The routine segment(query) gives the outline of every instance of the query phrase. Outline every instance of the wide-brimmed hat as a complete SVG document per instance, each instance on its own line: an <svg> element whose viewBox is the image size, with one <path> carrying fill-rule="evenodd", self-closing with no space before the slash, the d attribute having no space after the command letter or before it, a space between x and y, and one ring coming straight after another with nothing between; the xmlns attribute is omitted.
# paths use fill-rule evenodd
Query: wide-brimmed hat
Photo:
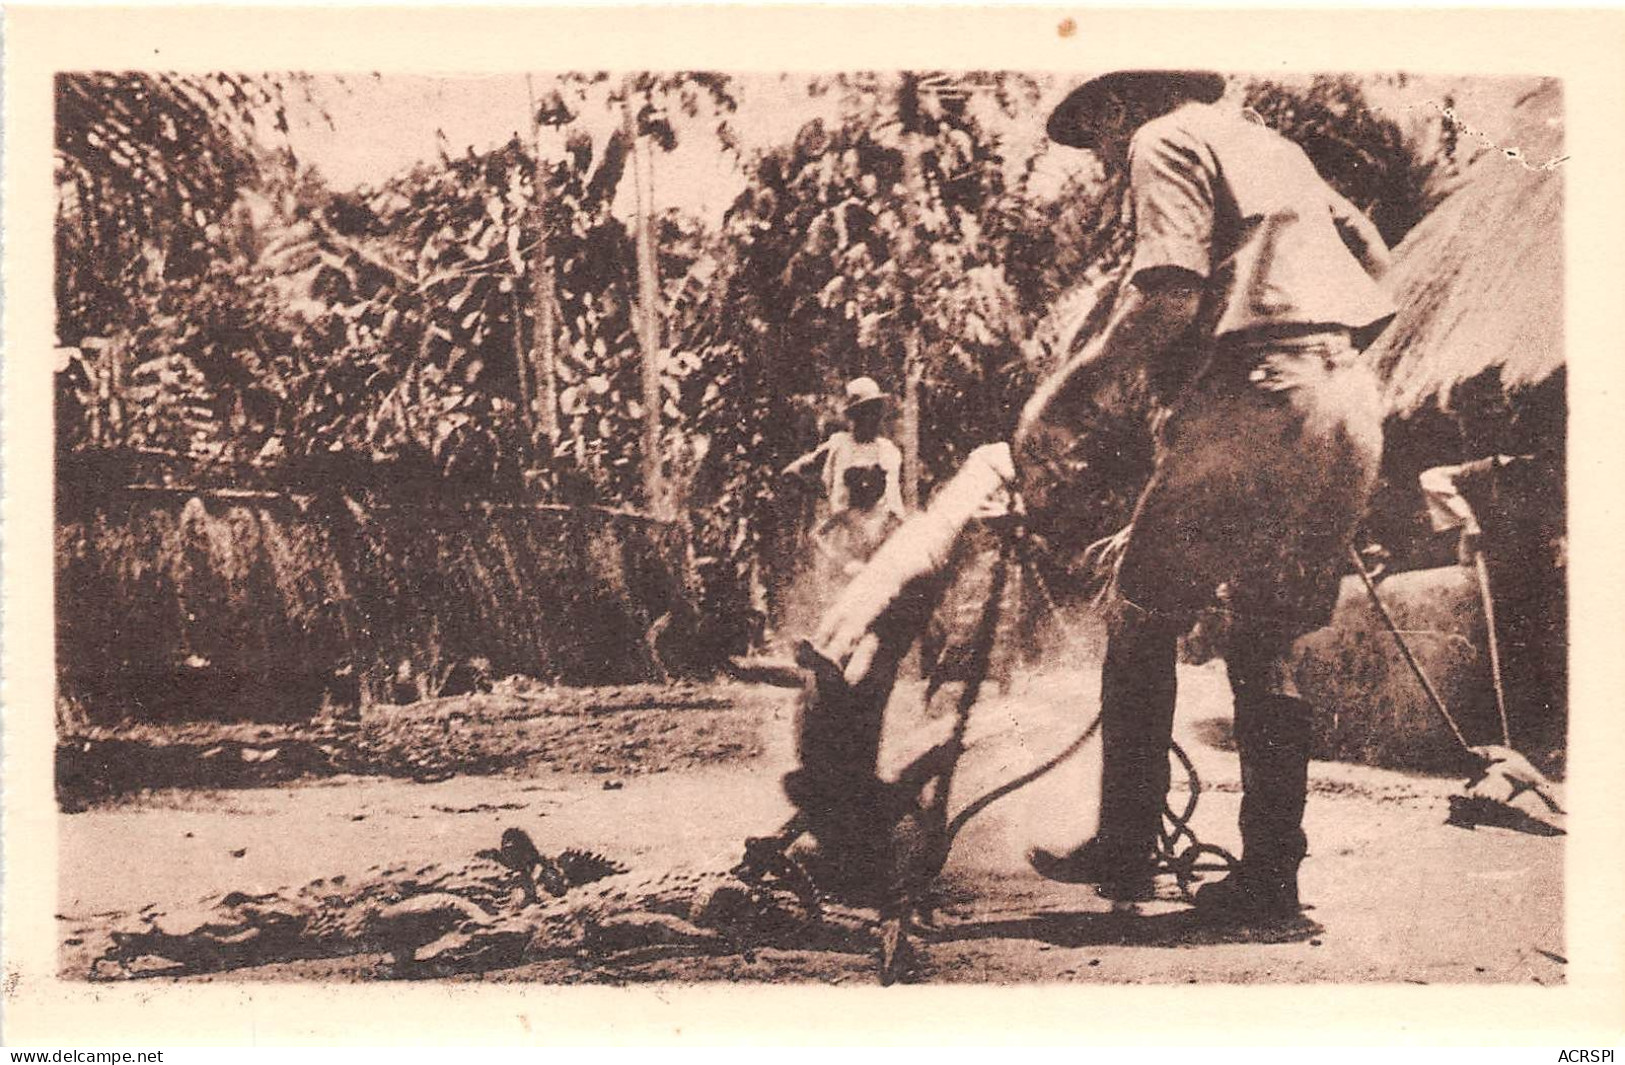
<svg viewBox="0 0 1625 1065"><path fill-rule="evenodd" d="M1211 104L1222 98L1227 80L1217 72L1185 70L1130 70L1109 73L1092 79L1070 93L1051 113L1046 128L1047 136L1059 144L1079 148L1093 148L1096 143L1096 123L1100 110L1107 101L1114 98L1145 104L1154 112L1170 109L1179 103L1192 100Z"/></svg>
<svg viewBox="0 0 1625 1065"><path fill-rule="evenodd" d="M845 386L845 411L850 412L859 407L876 403L883 403L888 397L875 380L866 376L853 379Z"/></svg>

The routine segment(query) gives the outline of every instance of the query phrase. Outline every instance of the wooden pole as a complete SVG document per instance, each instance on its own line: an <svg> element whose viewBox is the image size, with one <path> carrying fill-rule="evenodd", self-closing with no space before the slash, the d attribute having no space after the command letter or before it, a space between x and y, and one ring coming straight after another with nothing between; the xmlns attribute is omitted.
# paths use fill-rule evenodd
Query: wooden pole
<svg viewBox="0 0 1625 1065"><path fill-rule="evenodd" d="M1364 585L1373 604L1385 626L1394 639L1404 659L1423 688L1429 702L1441 717L1459 744L1471 754L1472 747L1426 672L1415 657L1396 622L1382 599L1374 581L1355 548L1351 544L1347 551L1347 555Z"/></svg>
<svg viewBox="0 0 1625 1065"><path fill-rule="evenodd" d="M556 293L548 256L546 198L548 194L542 165L541 128L531 76L527 74L526 81L532 127L532 145L535 168L534 193L529 206L531 224L528 228L537 241L528 261L534 326L531 348L532 375L534 390L529 402L533 403L536 420L550 462L559 437L556 361L557 357Z"/></svg>
<svg viewBox="0 0 1625 1065"><path fill-rule="evenodd" d="M652 176L644 173L645 153L635 124L633 83L630 77L626 80L623 116L624 130L629 139L634 183L634 225L636 238L638 293L635 320L642 360L642 403L644 418L642 437L642 467L646 504L651 514L667 518L669 509L661 467L660 440L662 397L658 362L660 353L660 313L655 241L650 214L652 202Z"/></svg>
<svg viewBox="0 0 1625 1065"><path fill-rule="evenodd" d="M902 140L905 197L903 230L900 240L906 303L900 449L902 453L901 492L905 507L917 508L920 477L920 407L919 386L923 376L922 338L910 271L916 268L917 241L914 235L914 217L926 201L918 128L919 90L917 73L905 72L899 87L898 110L903 129Z"/></svg>
<svg viewBox="0 0 1625 1065"><path fill-rule="evenodd" d="M522 302L516 290L510 298L510 308L514 324L513 343L516 377L519 394L521 420L525 431L526 462L532 460L537 441L535 425L535 406L531 383L531 360L524 343L523 328L524 318Z"/></svg>
<svg viewBox="0 0 1625 1065"><path fill-rule="evenodd" d="M1473 552L1473 563L1483 610L1491 668L1491 674L1504 746L1512 747L1508 714L1505 696L1495 608L1484 551L1476 546Z"/></svg>

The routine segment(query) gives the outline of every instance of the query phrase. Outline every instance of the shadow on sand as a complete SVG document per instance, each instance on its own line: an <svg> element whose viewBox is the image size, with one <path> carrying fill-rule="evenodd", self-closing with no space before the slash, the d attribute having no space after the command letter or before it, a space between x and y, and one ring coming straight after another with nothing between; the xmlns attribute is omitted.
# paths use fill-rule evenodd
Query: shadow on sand
<svg viewBox="0 0 1625 1065"><path fill-rule="evenodd" d="M1022 917L970 921L944 926L921 936L930 944L990 939L1026 939L1068 948L1099 946L1185 947L1230 944L1278 944L1304 942L1321 933L1324 929L1306 915L1292 921L1264 924L1220 923L1191 909L1147 915L1132 910L1051 912Z"/></svg>

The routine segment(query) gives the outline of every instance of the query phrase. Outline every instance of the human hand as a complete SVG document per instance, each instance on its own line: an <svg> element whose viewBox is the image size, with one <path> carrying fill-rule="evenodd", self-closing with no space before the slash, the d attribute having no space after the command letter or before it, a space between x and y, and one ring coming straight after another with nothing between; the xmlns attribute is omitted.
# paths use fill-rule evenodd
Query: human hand
<svg viewBox="0 0 1625 1065"><path fill-rule="evenodd" d="M1481 532L1475 524L1470 523L1462 529L1458 542L1458 562L1461 566L1469 568L1476 566L1479 555L1482 549L1482 539Z"/></svg>

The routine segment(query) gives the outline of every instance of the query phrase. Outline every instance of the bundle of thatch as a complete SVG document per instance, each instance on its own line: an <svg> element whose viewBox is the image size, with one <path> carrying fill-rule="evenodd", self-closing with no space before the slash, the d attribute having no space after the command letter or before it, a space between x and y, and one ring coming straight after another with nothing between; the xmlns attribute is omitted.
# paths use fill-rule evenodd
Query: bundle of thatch
<svg viewBox="0 0 1625 1065"><path fill-rule="evenodd" d="M271 493L79 487L59 493L56 567L58 692L92 720L307 718L326 703L397 702L442 693L473 665L488 676L525 675L576 683L610 683L649 679L659 672L647 638L654 621L681 606L684 541L680 529L635 515L596 508L485 504L429 500L394 503Z"/></svg>

